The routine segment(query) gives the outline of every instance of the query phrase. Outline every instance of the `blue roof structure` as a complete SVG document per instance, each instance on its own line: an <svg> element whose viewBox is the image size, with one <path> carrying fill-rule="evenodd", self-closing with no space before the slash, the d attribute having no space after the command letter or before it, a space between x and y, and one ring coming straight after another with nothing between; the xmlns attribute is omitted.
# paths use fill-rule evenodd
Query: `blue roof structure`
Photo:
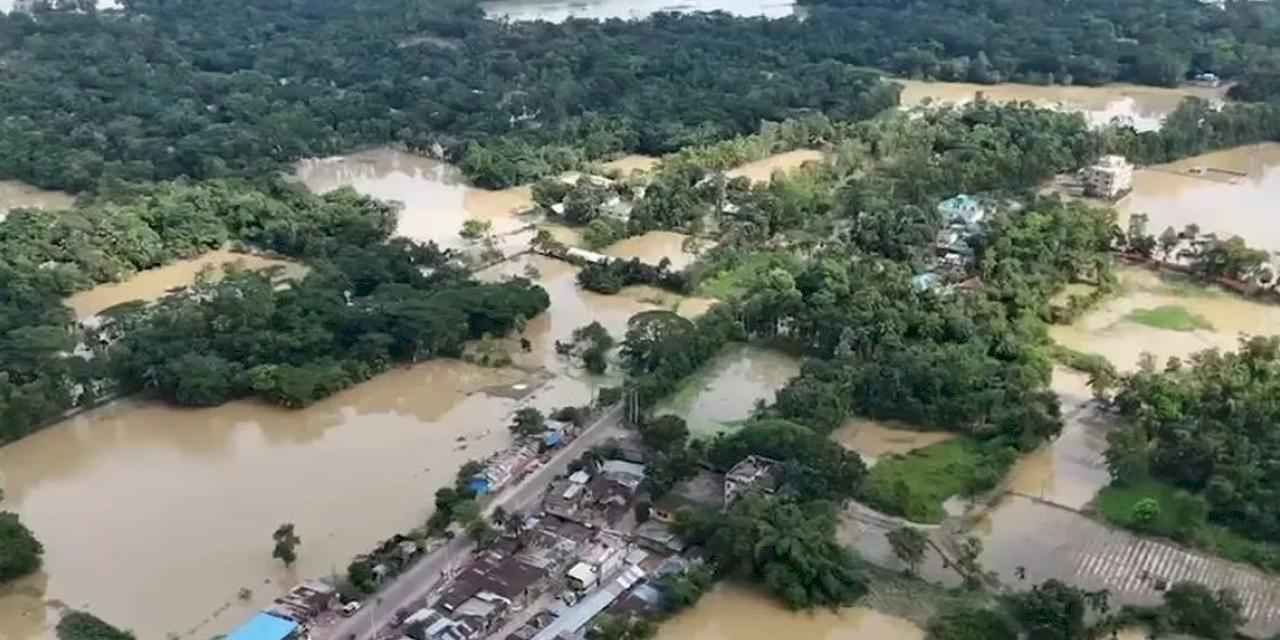
<svg viewBox="0 0 1280 640"><path fill-rule="evenodd" d="M247 622L236 629L226 636L226 640L285 640L299 627L298 623L264 613L259 613Z"/></svg>

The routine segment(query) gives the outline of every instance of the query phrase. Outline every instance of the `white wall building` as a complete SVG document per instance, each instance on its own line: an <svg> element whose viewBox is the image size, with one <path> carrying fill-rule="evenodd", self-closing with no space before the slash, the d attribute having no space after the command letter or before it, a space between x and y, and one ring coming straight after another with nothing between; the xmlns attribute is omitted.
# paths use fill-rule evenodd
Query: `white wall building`
<svg viewBox="0 0 1280 640"><path fill-rule="evenodd" d="M1086 168L1083 173L1084 190L1086 195L1099 198L1114 199L1132 190L1133 174L1133 167L1123 156L1109 155L1101 158L1099 162Z"/></svg>

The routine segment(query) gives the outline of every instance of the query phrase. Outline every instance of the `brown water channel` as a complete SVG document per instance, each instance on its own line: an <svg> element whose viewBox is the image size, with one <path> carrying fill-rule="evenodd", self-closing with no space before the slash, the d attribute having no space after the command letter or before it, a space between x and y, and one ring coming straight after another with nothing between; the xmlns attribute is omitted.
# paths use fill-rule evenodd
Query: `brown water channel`
<svg viewBox="0 0 1280 640"><path fill-rule="evenodd" d="M1104 125L1117 118L1130 122L1139 130L1153 130L1159 128L1162 119L1176 108L1185 97L1192 96L1220 102L1225 95L1226 88L1181 87L1174 89L1123 84L1114 84L1097 87L1073 86L1045 86L1014 84L982 85L966 83L928 82L895 78L891 80L905 86L900 98L902 106L911 107L927 102L960 104L972 101L978 93L993 102L1015 102L1028 101L1044 107L1081 112L1092 125Z"/></svg>

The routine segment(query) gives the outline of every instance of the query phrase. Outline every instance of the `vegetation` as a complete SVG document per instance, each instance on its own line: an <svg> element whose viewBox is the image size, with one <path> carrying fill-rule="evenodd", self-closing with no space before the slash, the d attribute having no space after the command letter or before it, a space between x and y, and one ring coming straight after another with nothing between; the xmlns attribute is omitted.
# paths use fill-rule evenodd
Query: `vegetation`
<svg viewBox="0 0 1280 640"><path fill-rule="evenodd" d="M927 534L916 528L908 526L903 526L889 532L886 537L895 555L902 561L907 564L911 573L915 573L919 565L924 559L927 550L928 538Z"/></svg>
<svg viewBox="0 0 1280 640"><path fill-rule="evenodd" d="M979 608L954 608L940 613L929 620L927 631L927 640L1016 640L1019 636L1016 629L1007 616L998 611Z"/></svg>
<svg viewBox="0 0 1280 640"><path fill-rule="evenodd" d="M284 4L139 0L119 11L81 12L52 3L34 19L19 12L0 21L0 55L22 54L25 63L10 68L0 101L11 121L0 130L0 147L32 151L8 155L0 164L0 177L21 179L43 187L79 191L112 182L270 174L294 158L329 155L363 145L396 142L418 149L438 148L476 183L490 188L525 183L613 153L634 152L657 155L754 131L761 121L778 121L797 110L818 110L840 120L866 118L896 104L897 89L847 61L848 53L829 49L834 32L815 33L816 24L796 19L771 23L719 15L662 15L635 22L502 23L486 20L474 3L440 0L411 8L393 0L375 0L359 5L323 0L303 10Z"/></svg>
<svg viewBox="0 0 1280 640"><path fill-rule="evenodd" d="M596 321L587 324L574 330L571 343L565 344L557 342L557 349L562 352L572 354L580 358L585 368L593 374L604 374L608 367L608 354L615 345L616 341L606 328Z"/></svg>
<svg viewBox="0 0 1280 640"><path fill-rule="evenodd" d="M927 446L904 454L883 457L870 471L861 498L871 506L916 522L936 523L947 517L942 503L954 495L973 495L994 487L1017 458L1016 451L993 444L985 444L963 437Z"/></svg>
<svg viewBox="0 0 1280 640"><path fill-rule="evenodd" d="M678 572L665 574L657 580L657 587L662 595L662 604L664 611L667 615L672 615L697 604L701 597L707 593L714 584L715 578L714 572L707 566L699 564Z"/></svg>
<svg viewBox="0 0 1280 640"><path fill-rule="evenodd" d="M824 499L839 503L856 496L868 471L859 456L812 429L784 420L766 419L751 421L731 434L718 436L708 448L707 459L713 466L726 471L748 455L764 456L782 463L781 494L804 499Z"/></svg>
<svg viewBox="0 0 1280 640"><path fill-rule="evenodd" d="M299 407L371 377L396 362L459 354L465 340L506 333L549 306L545 292L521 279L499 284L476 284L452 262L450 253L402 239L388 240L394 226L395 208L342 189L319 197L275 182L259 187L235 182L215 181L197 185L161 184L87 201L68 211L16 210L0 223L0 271L8 285L0 295L0 352L4 353L0 386L0 441L18 438L73 407L89 405L113 393L149 390L178 405L207 406L254 394L284 406ZM281 288L270 273L255 273L231 267L223 279L199 278L192 288L151 305L127 304L108 311L98 330L77 331L61 297L96 284L115 281L175 259L193 257L235 239L309 263L308 276ZM92 350L94 358L66 357L79 341Z"/></svg>
<svg viewBox="0 0 1280 640"><path fill-rule="evenodd" d="M735 502L725 514L682 511L676 523L678 532L692 543L703 545L712 561L722 575L747 575L761 582L790 608L831 607L850 604L866 592L864 580L853 555L834 540L837 521L835 509L830 502L820 501L799 502L788 499L749 495Z"/></svg>
<svg viewBox="0 0 1280 640"><path fill-rule="evenodd" d="M1202 317L1192 313L1183 307L1175 305L1166 305L1150 309L1139 309L1130 313L1126 319L1141 324L1157 328L1174 331L1192 331L1201 329L1212 330L1212 325Z"/></svg>
<svg viewBox="0 0 1280 640"><path fill-rule="evenodd" d="M1193 355L1187 363L1174 359L1161 371L1149 365L1119 380L1112 404L1130 424L1108 435L1107 462L1114 484L1100 499L1100 509L1107 518L1120 524L1168 535L1180 541L1212 547L1272 569L1280 568L1280 559L1268 543L1280 535L1280 511L1276 501L1280 478L1270 466L1258 462L1280 456L1280 439L1273 426L1278 417L1272 399L1280 388L1280 338L1243 338L1237 352L1206 351ZM1139 511L1135 506L1147 498L1159 505L1155 513ZM1218 525L1258 544L1246 544L1207 525Z"/></svg>
<svg viewBox="0 0 1280 640"><path fill-rule="evenodd" d="M290 523L286 523L279 526L272 534L274 545L272 557L282 561L286 567L291 567L297 558L296 549L301 542L300 536L296 535L294 525Z"/></svg>
<svg viewBox="0 0 1280 640"><path fill-rule="evenodd" d="M540 410L532 407L524 407L516 411L510 429L513 434L520 436L529 436L538 435L546 430L546 418Z"/></svg>
<svg viewBox="0 0 1280 640"><path fill-rule="evenodd" d="M20 520L17 514L0 510L0 585L36 571L42 564L43 546Z"/></svg>
<svg viewBox="0 0 1280 640"><path fill-rule="evenodd" d="M55 629L58 640L135 640L135 635L129 632L118 629L88 612L72 610L62 615Z"/></svg>
<svg viewBox="0 0 1280 640"><path fill-rule="evenodd" d="M656 266L643 263L637 258L626 260L618 259L600 263L590 262L583 265L577 276L578 283L585 289L605 294L615 294L625 287L635 285L651 285L679 293L688 293L688 283L683 273L670 271L670 260L664 257Z"/></svg>

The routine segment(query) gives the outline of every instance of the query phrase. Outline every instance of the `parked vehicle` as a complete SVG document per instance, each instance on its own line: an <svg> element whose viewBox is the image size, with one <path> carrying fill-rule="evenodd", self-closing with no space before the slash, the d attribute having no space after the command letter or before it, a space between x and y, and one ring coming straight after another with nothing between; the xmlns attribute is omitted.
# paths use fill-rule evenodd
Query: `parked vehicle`
<svg viewBox="0 0 1280 640"><path fill-rule="evenodd" d="M343 605L340 610L340 614L345 617L350 617L360 610L362 604L358 601L350 601Z"/></svg>

